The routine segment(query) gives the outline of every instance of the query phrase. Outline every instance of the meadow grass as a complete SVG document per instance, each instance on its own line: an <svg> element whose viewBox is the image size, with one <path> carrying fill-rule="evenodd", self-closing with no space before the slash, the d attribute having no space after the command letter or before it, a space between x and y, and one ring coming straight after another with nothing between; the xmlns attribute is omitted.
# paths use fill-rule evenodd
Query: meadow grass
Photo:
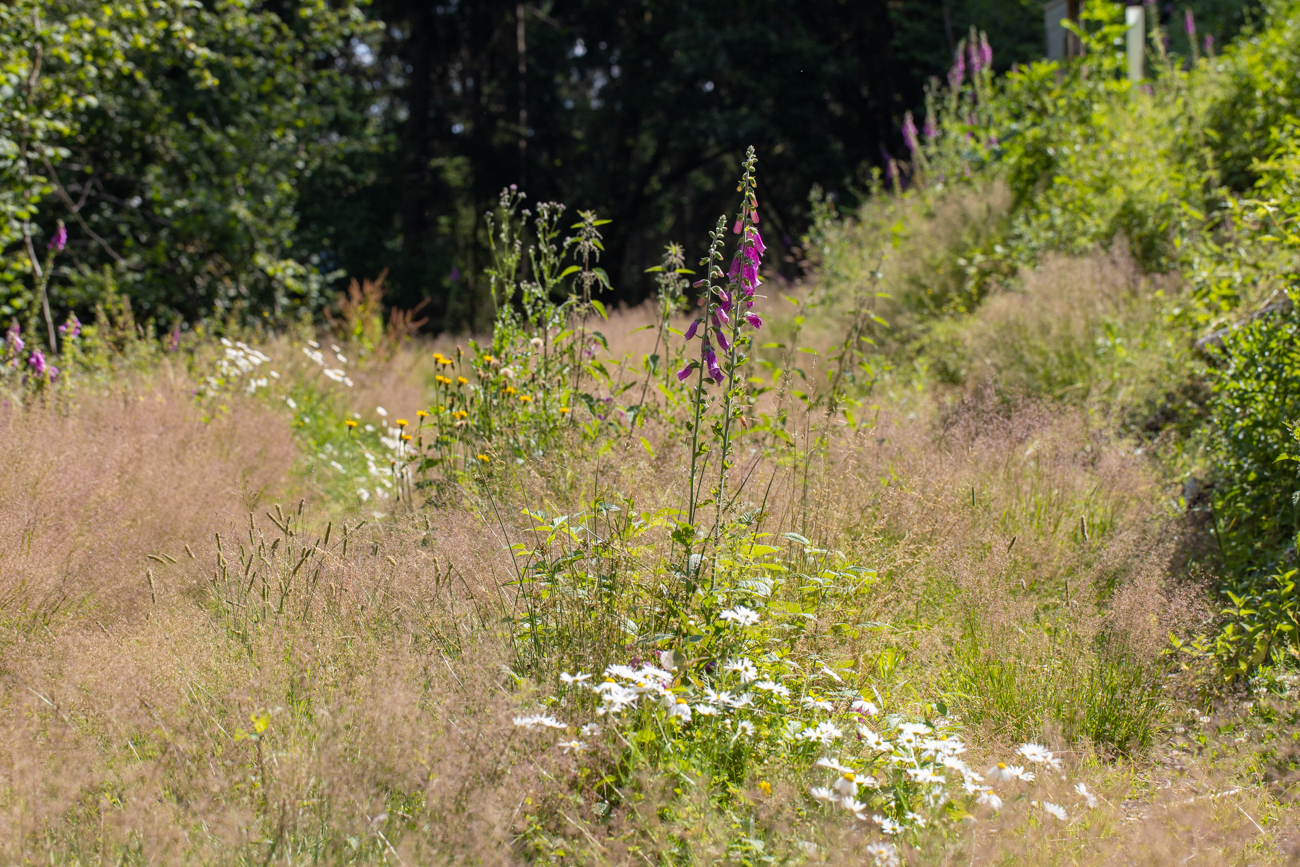
<svg viewBox="0 0 1300 867"><path fill-rule="evenodd" d="M734 535L709 548L719 587L702 603L672 517L689 500L690 439L681 401L663 392L634 428L584 409L540 449L496 455L419 489L387 460L403 448L395 421L431 404L458 341L367 344L302 331L225 346L206 338L6 407L0 441L9 472L0 480L0 720L0 858L7 863L891 863L1292 863L1295 856L1295 693L1233 696L1206 689L1205 659L1169 653L1171 634L1189 639L1214 619L1203 590L1183 565L1197 533L1155 439L1132 421L1161 398L1169 375L1158 306L1173 288L1138 277L1122 256L1052 259L933 339L980 361L977 375L937 376L901 339L850 424L792 384L797 363L816 381L837 339L823 314L793 305L774 330L791 338L806 314L805 353L769 347L768 383L737 442ZM1029 764L1037 780L996 784L997 809L972 789L936 807L914 783L943 753L873 760L857 725L903 742L908 724L959 739L966 752L945 772L952 778L1012 760L1023 741L1045 744L1062 767ZM644 381L655 312L615 311L601 326L607 389ZM819 755L896 774L891 800L863 800L864 819L816 799L829 778ZM706 690L761 682L793 692L728 716L707 717ZM641 710L607 710L647 665L689 674ZM870 814L903 817L901 802L917 815L896 835ZM629 667L592 690L574 676ZM786 285L796 302L816 299L825 286ZM822 722L848 730L843 740L816 741ZM738 662L734 670L709 669L704 659Z"/></svg>

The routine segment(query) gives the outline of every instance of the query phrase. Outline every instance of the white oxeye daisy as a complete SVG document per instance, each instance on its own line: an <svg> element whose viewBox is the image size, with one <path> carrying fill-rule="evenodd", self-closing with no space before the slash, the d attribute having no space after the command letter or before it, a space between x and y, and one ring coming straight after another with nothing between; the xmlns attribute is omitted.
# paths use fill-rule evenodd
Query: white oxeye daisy
<svg viewBox="0 0 1300 867"><path fill-rule="evenodd" d="M675 697L670 694L664 697L664 701L670 718L679 718L683 722L689 722L691 718L691 708L686 699L682 697Z"/></svg>
<svg viewBox="0 0 1300 867"><path fill-rule="evenodd" d="M840 798L851 798L857 795L858 789L858 784L856 780L856 774L851 771L844 771L839 777L832 786Z"/></svg>
<svg viewBox="0 0 1300 867"><path fill-rule="evenodd" d="M756 729L753 723L749 721L741 721L736 724L738 734L749 736L753 736L756 730Z"/></svg>
<svg viewBox="0 0 1300 867"><path fill-rule="evenodd" d="M1030 762L1036 764L1045 764L1055 769L1060 770L1062 766L1061 760L1054 755L1054 753L1042 746L1035 743L1027 743L1020 746L1017 752Z"/></svg>
<svg viewBox="0 0 1300 867"><path fill-rule="evenodd" d="M740 674L742 683L749 683L757 679L758 673L757 669L753 662L746 658L741 658L727 663L724 670L730 672L736 672Z"/></svg>
<svg viewBox="0 0 1300 867"><path fill-rule="evenodd" d="M694 712L702 716L718 716L721 712L719 708L713 705L705 704L698 704L693 707Z"/></svg>
<svg viewBox="0 0 1300 867"><path fill-rule="evenodd" d="M837 796L832 789L823 787L811 787L809 791L811 797L820 803L825 804L832 804L837 800Z"/></svg>
<svg viewBox="0 0 1300 867"><path fill-rule="evenodd" d="M828 757L822 757L815 762L816 766L832 770L841 773L854 772L852 768L842 764L835 759Z"/></svg>
<svg viewBox="0 0 1300 867"><path fill-rule="evenodd" d="M388 414L387 410L381 406L377 406L376 409L377 414L385 418Z"/></svg>
<svg viewBox="0 0 1300 867"><path fill-rule="evenodd" d="M599 724L595 723L589 723L582 726L579 731L583 737L593 737L599 735L601 732L601 728Z"/></svg>
<svg viewBox="0 0 1300 867"><path fill-rule="evenodd" d="M946 782L945 778L936 774L930 767L924 768L908 768L906 772L908 776L916 782L923 784L934 784L941 785Z"/></svg>
<svg viewBox="0 0 1300 867"><path fill-rule="evenodd" d="M834 711L834 706L831 702L814 698L810 696L805 696L802 701L803 705L811 709L818 709L828 712Z"/></svg>
<svg viewBox="0 0 1300 867"><path fill-rule="evenodd" d="M899 732L905 735L913 735L917 736L927 734L931 732L931 728L925 724L917 723L903 723L898 728Z"/></svg>
<svg viewBox="0 0 1300 867"><path fill-rule="evenodd" d="M1084 783L1080 782L1074 788L1077 794L1083 797L1088 807L1094 809L1097 805L1097 798L1089 791Z"/></svg>
<svg viewBox="0 0 1300 867"><path fill-rule="evenodd" d="M870 716L875 716L879 713L879 709L874 703L863 698L858 698L852 702L851 707L852 711Z"/></svg>
<svg viewBox="0 0 1300 867"><path fill-rule="evenodd" d="M790 694L790 690L783 685L770 680L763 680L754 684L755 689L767 691L787 698Z"/></svg>
<svg viewBox="0 0 1300 867"><path fill-rule="evenodd" d="M896 820L876 814L871 817L881 828L882 833L892 835L900 833L902 829L900 824Z"/></svg>
<svg viewBox="0 0 1300 867"><path fill-rule="evenodd" d="M1030 772L1026 772L1023 767L1010 765L1000 762L985 771L985 776L995 783L1016 780L1033 781L1034 775Z"/></svg>
<svg viewBox="0 0 1300 867"><path fill-rule="evenodd" d="M816 726L799 732L798 737L805 740L816 741L827 747L842 736L842 731L831 723L824 721Z"/></svg>
<svg viewBox="0 0 1300 867"><path fill-rule="evenodd" d="M977 803L983 806L987 806L995 812L1000 811L1003 803L1000 797L990 791L980 791L976 798Z"/></svg>
<svg viewBox="0 0 1300 867"><path fill-rule="evenodd" d="M1033 804L1041 806L1044 811L1061 821L1067 821L1068 817L1066 812L1062 807L1051 802L1045 801L1040 802L1034 801Z"/></svg>
<svg viewBox="0 0 1300 867"><path fill-rule="evenodd" d="M561 729L565 729L567 726L550 715L537 714L521 717L514 717L513 722L515 726L526 728L531 731L539 727Z"/></svg>
<svg viewBox="0 0 1300 867"><path fill-rule="evenodd" d="M866 844L863 851L873 859L874 867L900 867L901 860L897 850L893 845L885 842L874 842Z"/></svg>
<svg viewBox="0 0 1300 867"><path fill-rule="evenodd" d="M866 821L868 818L865 811L869 809L869 805L851 797L847 797L840 800L840 806L844 809L852 813L859 819Z"/></svg>
<svg viewBox="0 0 1300 867"><path fill-rule="evenodd" d="M561 673L560 678L563 683L572 685L577 684L581 684L591 679L592 675L580 672L577 674Z"/></svg>
<svg viewBox="0 0 1300 867"><path fill-rule="evenodd" d="M738 626L743 627L756 624L759 620L759 614L746 606L740 605L722 611L719 615L720 619L733 623Z"/></svg>
<svg viewBox="0 0 1300 867"><path fill-rule="evenodd" d="M858 733L867 748L877 751L888 751L892 750L892 745L875 732L863 725L858 725Z"/></svg>
<svg viewBox="0 0 1300 867"><path fill-rule="evenodd" d="M568 741L560 741L557 745L565 754L576 753L585 750L587 746L583 741L577 739Z"/></svg>

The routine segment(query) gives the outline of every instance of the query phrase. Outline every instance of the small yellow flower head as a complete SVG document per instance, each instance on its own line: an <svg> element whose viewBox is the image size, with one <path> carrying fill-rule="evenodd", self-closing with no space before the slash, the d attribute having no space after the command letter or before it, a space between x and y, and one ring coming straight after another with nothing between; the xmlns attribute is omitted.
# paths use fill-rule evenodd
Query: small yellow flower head
<svg viewBox="0 0 1300 867"><path fill-rule="evenodd" d="M495 363L496 359L491 355L487 355L483 358L487 363L491 364Z"/></svg>
<svg viewBox="0 0 1300 867"><path fill-rule="evenodd" d="M404 428L409 425L407 419L400 419L400 418L396 420L396 425L400 428Z"/></svg>
<svg viewBox="0 0 1300 867"><path fill-rule="evenodd" d="M531 395L520 395L519 400L523 402L532 402L533 399Z"/></svg>
<svg viewBox="0 0 1300 867"><path fill-rule="evenodd" d="M558 410L562 414L569 414L571 411L569 407L562 407Z"/></svg>
<svg viewBox="0 0 1300 867"><path fill-rule="evenodd" d="M505 389L505 393L508 395L512 395L516 393L516 390L511 386L507 386Z"/></svg>
<svg viewBox="0 0 1300 867"><path fill-rule="evenodd" d="M452 381L451 379L442 375L438 375L435 377L435 381L442 384L450 385Z"/></svg>
<svg viewBox="0 0 1300 867"><path fill-rule="evenodd" d="M400 438L404 441L412 441L412 435L403 433Z"/></svg>
<svg viewBox="0 0 1300 867"><path fill-rule="evenodd" d="M479 454L477 457L478 460L484 463L490 463L490 458L485 454Z"/></svg>
<svg viewBox="0 0 1300 867"><path fill-rule="evenodd" d="M461 376L457 378L458 385L463 386L467 384L469 380L465 377Z"/></svg>
<svg viewBox="0 0 1300 867"><path fill-rule="evenodd" d="M770 784L766 781L759 781L758 787L765 795L770 796L772 793L772 788Z"/></svg>
<svg viewBox="0 0 1300 867"><path fill-rule="evenodd" d="M440 365L447 366L451 365L455 363L453 359L445 357L441 357L437 360Z"/></svg>
<svg viewBox="0 0 1300 867"><path fill-rule="evenodd" d="M418 418L425 418L429 416L429 412L424 410L418 410L416 414Z"/></svg>
<svg viewBox="0 0 1300 867"><path fill-rule="evenodd" d="M435 362L440 363L445 359L440 352L433 352L433 358Z"/></svg>
<svg viewBox="0 0 1300 867"><path fill-rule="evenodd" d="M346 419L345 422L345 426L350 429L357 427L357 422L352 419Z"/></svg>

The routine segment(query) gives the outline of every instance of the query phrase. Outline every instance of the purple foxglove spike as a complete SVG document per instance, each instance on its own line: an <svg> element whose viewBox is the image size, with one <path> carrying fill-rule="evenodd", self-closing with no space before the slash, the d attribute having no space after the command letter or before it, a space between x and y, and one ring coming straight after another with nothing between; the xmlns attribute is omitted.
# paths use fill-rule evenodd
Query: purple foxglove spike
<svg viewBox="0 0 1300 867"><path fill-rule="evenodd" d="M743 249L743 255L746 260L756 265L761 262L761 254L751 245L746 245Z"/></svg>
<svg viewBox="0 0 1300 867"><path fill-rule="evenodd" d="M911 111L906 111L902 127L902 132L904 139L906 145L915 157L919 144L917 137L917 131Z"/></svg>
<svg viewBox="0 0 1300 867"><path fill-rule="evenodd" d="M47 249L52 250L57 253L62 251L66 245L67 237L66 227L60 222L56 231L47 244Z"/></svg>
<svg viewBox="0 0 1300 867"><path fill-rule="evenodd" d="M690 324L684 335L684 340L689 341L694 338L701 323L700 319L696 318Z"/></svg>
<svg viewBox="0 0 1300 867"><path fill-rule="evenodd" d="M81 334L81 324L75 315L76 314L72 314L64 325L60 326L58 330L61 337L68 339L77 339Z"/></svg>
<svg viewBox="0 0 1300 867"><path fill-rule="evenodd" d="M727 310L719 307L715 309L715 316L718 324L725 324L729 323L729 319Z"/></svg>
<svg viewBox="0 0 1300 867"><path fill-rule="evenodd" d="M727 339L723 329L719 328L716 332L719 345L724 352L730 352L731 346Z"/></svg>
<svg viewBox="0 0 1300 867"><path fill-rule="evenodd" d="M47 365L45 357L42 351L38 349L31 354L28 360L29 365L33 368L34 373L39 376L44 376L47 370Z"/></svg>
<svg viewBox="0 0 1300 867"><path fill-rule="evenodd" d="M993 53L986 34L982 32L980 40L980 52L983 69L992 69Z"/></svg>
<svg viewBox="0 0 1300 867"><path fill-rule="evenodd" d="M954 64L950 71L948 78L951 90L956 90L962 86L965 74L965 53L959 49L955 54Z"/></svg>
<svg viewBox="0 0 1300 867"><path fill-rule="evenodd" d="M1204 39L1203 48L1205 53L1208 54L1212 52L1215 42L1214 34L1207 34Z"/></svg>
<svg viewBox="0 0 1300 867"><path fill-rule="evenodd" d="M725 377L721 369L718 364L717 356L711 347L706 347L704 358L709 376L715 383L720 383L724 381Z"/></svg>
<svg viewBox="0 0 1300 867"><path fill-rule="evenodd" d="M13 323L6 332L6 343L9 350L15 356L19 355L23 350L25 346L25 342L20 337L20 327L17 323Z"/></svg>
<svg viewBox="0 0 1300 867"><path fill-rule="evenodd" d="M747 262L742 271L743 280L748 283L750 287L758 285L758 274L757 267L752 263Z"/></svg>
<svg viewBox="0 0 1300 867"><path fill-rule="evenodd" d="M967 51L969 58L970 70L973 77L978 75L981 70L981 53L976 43L973 42L967 45Z"/></svg>
<svg viewBox="0 0 1300 867"><path fill-rule="evenodd" d="M678 382L684 382L689 377L696 366L696 361L690 361L677 374Z"/></svg>
<svg viewBox="0 0 1300 867"><path fill-rule="evenodd" d="M927 140L934 140L938 135L938 129L933 114L928 114L923 129L923 134Z"/></svg>
<svg viewBox="0 0 1300 867"><path fill-rule="evenodd" d="M750 300L746 300L746 310L752 309L753 305L754 305L754 301Z"/></svg>
<svg viewBox="0 0 1300 867"><path fill-rule="evenodd" d="M764 254L766 250L765 244L757 228L751 227L747 234L753 245L760 255Z"/></svg>
<svg viewBox="0 0 1300 867"><path fill-rule="evenodd" d="M745 319L748 324L756 330L761 329L763 323L761 318L757 313L745 313Z"/></svg>
<svg viewBox="0 0 1300 867"><path fill-rule="evenodd" d="M733 259L728 275L728 279L733 282L735 282L740 274L741 262L741 257L736 255Z"/></svg>
<svg viewBox="0 0 1300 867"><path fill-rule="evenodd" d="M1194 38L1196 34L1196 27L1193 13L1191 9L1185 9L1184 24L1185 33L1190 37Z"/></svg>

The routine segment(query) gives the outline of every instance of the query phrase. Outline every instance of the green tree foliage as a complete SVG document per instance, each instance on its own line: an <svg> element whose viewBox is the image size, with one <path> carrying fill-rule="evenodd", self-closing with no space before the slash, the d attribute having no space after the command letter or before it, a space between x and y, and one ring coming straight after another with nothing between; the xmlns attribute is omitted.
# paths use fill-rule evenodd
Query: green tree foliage
<svg viewBox="0 0 1300 867"><path fill-rule="evenodd" d="M15 2L0 6L0 31L5 79L0 94L6 109L0 122L0 250L0 316L31 320L33 282L28 240L37 247L60 217L70 225L71 246L50 286L58 307L76 307L116 283L148 317L196 316L233 307L280 312L292 305L317 305L324 280L319 261L295 248L299 183L325 162L336 160L351 143L338 130L350 122L350 84L339 61L350 39L369 30L358 4L308 0L274 4L171 2Z"/></svg>

